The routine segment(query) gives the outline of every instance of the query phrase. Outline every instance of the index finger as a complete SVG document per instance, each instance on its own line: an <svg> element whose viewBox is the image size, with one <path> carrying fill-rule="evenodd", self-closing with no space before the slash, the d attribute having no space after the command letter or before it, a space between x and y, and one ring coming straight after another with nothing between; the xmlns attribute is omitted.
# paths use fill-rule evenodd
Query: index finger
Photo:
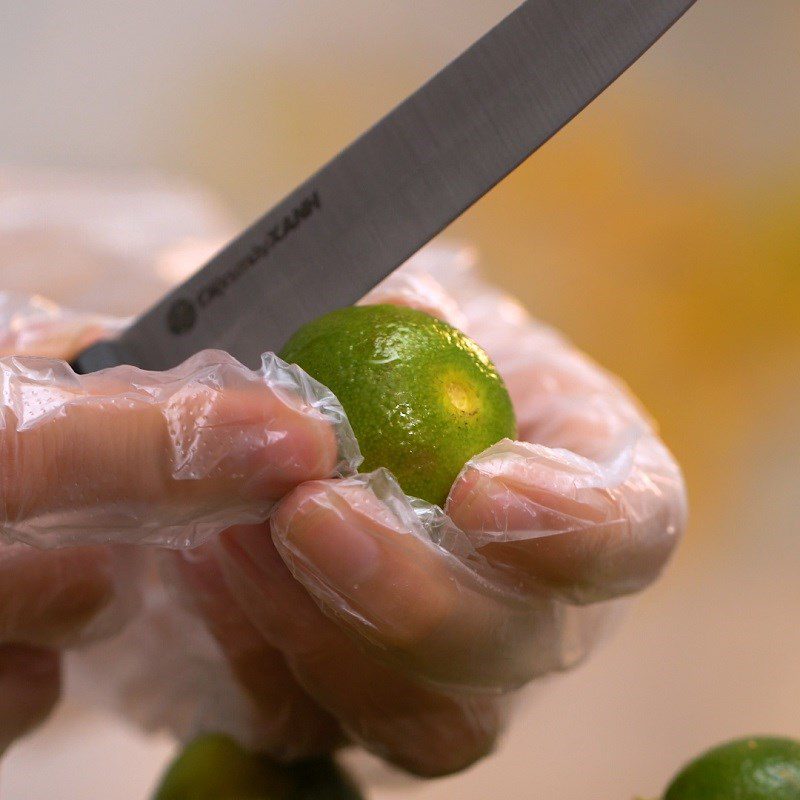
<svg viewBox="0 0 800 800"><path fill-rule="evenodd" d="M343 480L306 483L284 498L271 519L274 544L289 569L329 616L356 635L378 657L421 680L443 687L483 691L504 691L521 686L532 678L579 661L593 642L598 626L580 609L568 609L545 593L519 592L515 581L488 566L474 551L464 537L434 506L416 511L387 471L380 471Z"/></svg>
<svg viewBox="0 0 800 800"><path fill-rule="evenodd" d="M41 359L0 359L0 374L4 387L0 403L0 528L7 538L41 546L94 542L154 543L173 547L194 544L232 524L263 521L273 502L302 481L330 476L351 467L358 451L341 407L329 392L296 369L268 357L261 371L253 372L223 353L208 350L165 374L124 367L78 377L63 363Z"/></svg>

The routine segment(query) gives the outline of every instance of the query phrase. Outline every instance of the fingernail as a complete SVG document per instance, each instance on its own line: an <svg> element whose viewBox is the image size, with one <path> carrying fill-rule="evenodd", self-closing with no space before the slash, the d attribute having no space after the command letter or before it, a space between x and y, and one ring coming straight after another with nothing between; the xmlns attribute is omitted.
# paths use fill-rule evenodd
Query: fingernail
<svg viewBox="0 0 800 800"><path fill-rule="evenodd" d="M376 637L382 646L410 647L438 627L451 612L455 602L454 585L446 568L428 543L402 527L390 509L365 486L326 485L305 486L288 498L273 520L276 547L299 582L330 610L369 637Z"/></svg>
<svg viewBox="0 0 800 800"><path fill-rule="evenodd" d="M325 624L321 624L320 611L301 584L293 576L276 548L268 526L236 526L223 533L220 539L220 566L228 587L251 621L273 646L284 652L309 652L319 647L323 641Z"/></svg>
<svg viewBox="0 0 800 800"><path fill-rule="evenodd" d="M561 461L555 453L546 458L533 454L521 459L500 454L497 458L476 462L461 477L451 494L448 510L455 522L470 535L474 544L484 544L475 534L489 535L491 539L505 538L513 531L525 531L529 539L606 520L609 514L608 494L593 486L584 464L565 458Z"/></svg>
<svg viewBox="0 0 800 800"><path fill-rule="evenodd" d="M343 514L330 507L314 504L297 511L283 530L278 532L278 537L298 568L313 574L339 592L348 593L358 589L360 585L371 580L380 569L380 548L371 534L363 529L364 521L346 519Z"/></svg>

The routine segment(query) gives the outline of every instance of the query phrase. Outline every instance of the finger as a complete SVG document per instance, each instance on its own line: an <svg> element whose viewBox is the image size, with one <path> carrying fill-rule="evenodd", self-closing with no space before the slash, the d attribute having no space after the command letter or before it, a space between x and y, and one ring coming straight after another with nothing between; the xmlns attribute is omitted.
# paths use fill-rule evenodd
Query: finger
<svg viewBox="0 0 800 800"><path fill-rule="evenodd" d="M660 573L681 536L686 520L686 499L682 476L672 456L658 439L651 422L626 387L568 344L556 332L533 321L519 304L481 281L467 269L456 269L459 278L433 290L425 280L399 275L364 298L368 302L399 302L445 317L440 308L457 308L461 326L486 349L502 373L514 404L521 438L538 446L504 445L474 459L456 482L448 504L448 512L492 564L511 569L518 580L534 587L554 590L571 602L588 603L634 592L651 583Z"/></svg>
<svg viewBox="0 0 800 800"><path fill-rule="evenodd" d="M127 579L128 566L122 566L110 548L101 546L79 547L50 552L40 551L24 544L0 546L0 642L24 643L29 645L62 648L85 639L89 629L96 636L109 634L118 628L131 609L125 609L125 587L120 585ZM104 624L97 625L101 617Z"/></svg>
<svg viewBox="0 0 800 800"><path fill-rule="evenodd" d="M565 342L555 331L534 322L520 305L461 268L458 285L448 283L449 294L438 283L435 290L423 279L401 273L369 294L364 302L394 302L420 308L445 319L451 306L459 312L462 327L486 348L502 373L514 403L521 437L542 447L505 445L473 460L456 483L447 508L455 520L490 562L513 570L517 580L541 589L554 589L569 602L590 603L637 591L652 582L660 573L679 540L686 522L686 499L682 476L670 453L657 438L649 419L624 385Z"/></svg>
<svg viewBox="0 0 800 800"><path fill-rule="evenodd" d="M187 552L177 552L169 554L195 611L200 615L209 631L220 646L237 680L255 705L259 716L259 728L250 739L255 747L281 760L295 760L314 757L332 751L344 738L336 721L313 701L293 677L281 652L268 643L237 603L227 587L217 562L206 546Z"/></svg>
<svg viewBox="0 0 800 800"><path fill-rule="evenodd" d="M350 737L374 753L418 775L435 776L459 771L490 752L504 723L503 700L496 695L451 694L420 684L400 671L376 661L319 610L303 587L294 580L277 552L265 526L245 526L226 531L220 539L220 563L232 593L267 640L281 650L295 677L312 697L337 719Z"/></svg>
<svg viewBox="0 0 800 800"><path fill-rule="evenodd" d="M529 578L578 602L591 602L641 590L659 575L681 537L686 521L686 500L682 474L670 453L659 440L652 425L626 388L551 332L521 321L517 328L496 333L493 346L503 365L503 374L514 399L521 437L534 444L499 445L471 460L453 487L447 507L455 522L493 563L514 569L522 580Z"/></svg>
<svg viewBox="0 0 800 800"><path fill-rule="evenodd" d="M231 522L262 520L274 500L302 481L335 474L342 464L352 463L357 451L349 426L332 394L299 372L271 357L259 372L250 371L223 353L208 350L167 373L151 373L125 366L86 376L75 376L62 362L16 359L0 360L5 392L0 401L0 521L7 536L44 546L80 541L152 541L163 544L182 544L219 531Z"/></svg>
<svg viewBox="0 0 800 800"><path fill-rule="evenodd" d="M468 271L461 271L458 282L445 283L463 312L466 332L485 348L503 376L514 403L520 438L533 445L501 445L474 459L457 480L448 503L448 512L491 562L514 571L518 579L558 591L569 600L585 603L629 593L645 587L660 573L679 540L686 523L686 499L683 478L671 454L659 440L651 421L626 386L569 344L553 330L534 321L521 306Z"/></svg>
<svg viewBox="0 0 800 800"><path fill-rule="evenodd" d="M0 755L18 738L32 729L47 717L57 702L60 690L60 668L58 654L52 651L17 644L0 646Z"/></svg>
<svg viewBox="0 0 800 800"><path fill-rule="evenodd" d="M533 677L565 666L582 656L591 641L592 632L575 609L566 609L544 593L524 592L474 552L466 538L441 513L426 505L429 518L424 526L394 480L384 471L340 481L307 482L282 500L271 521L276 547L293 574L329 615L373 648L375 656L432 684L462 690L505 690L521 686Z"/></svg>
<svg viewBox="0 0 800 800"><path fill-rule="evenodd" d="M447 511L492 563L512 569L521 581L551 589L575 603L595 602L640 590L658 576L680 537L685 518L682 482L676 466L653 438L638 443L628 463L603 465L565 451L520 443L500 445L473 459L452 488Z"/></svg>

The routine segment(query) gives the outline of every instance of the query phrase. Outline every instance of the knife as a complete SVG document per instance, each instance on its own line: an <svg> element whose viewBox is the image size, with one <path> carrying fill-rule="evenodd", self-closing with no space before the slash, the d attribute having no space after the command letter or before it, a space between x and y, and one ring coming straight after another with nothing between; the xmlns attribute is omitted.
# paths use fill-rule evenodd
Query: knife
<svg viewBox="0 0 800 800"><path fill-rule="evenodd" d="M694 4L695 0L527 0L492 30L217 254L210 262L141 317L117 339L100 342L82 353L73 365L77 372L90 372L123 363L154 370L170 369L204 348L219 348L255 368L263 351L278 350L298 327L329 311L352 304L428 242L546 142L630 66Z"/></svg>

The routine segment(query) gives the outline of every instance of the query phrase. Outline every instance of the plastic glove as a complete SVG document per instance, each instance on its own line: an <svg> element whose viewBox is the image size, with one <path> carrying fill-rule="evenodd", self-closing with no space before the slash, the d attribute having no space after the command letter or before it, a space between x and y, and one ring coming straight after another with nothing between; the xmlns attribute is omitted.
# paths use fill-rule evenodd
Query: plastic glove
<svg viewBox="0 0 800 800"><path fill-rule="evenodd" d="M387 476L304 483L276 511L271 530L259 522L292 481L268 489L247 480L254 462L268 452L282 461L281 438L263 435L265 420L245 401L252 391L270 393L267 369L258 377L219 354L207 354L170 376L120 370L112 378L70 376L63 363L4 358L0 417L0 748L46 712L58 693L58 648L81 643L81 653L69 655L73 680L79 670L95 699L107 699L149 728L167 728L186 738L201 730L220 730L288 759L328 750L351 738L415 773L440 774L465 766L493 746L514 689L530 677L574 663L600 638L614 605L601 601L642 587L656 575L677 540L685 515L682 478L646 420L621 387L575 353L555 334L529 321L523 311L473 279L467 256L430 248L415 258L413 270L381 287L372 299L408 303L450 319L489 349L508 382L520 420L520 436L536 445L507 445L473 460L454 487L448 509L461 530L435 510L406 500ZM31 191L29 179L2 198L4 242L14 241L12 266L23 283L51 287L85 307L141 308L160 293L133 298L121 277L86 292L91 275L155 265L170 281L203 259L182 237L205 234L223 241L231 230L205 199L120 185L116 178L98 191L71 179ZM42 302L2 307L5 352L68 357L112 323L66 314ZM312 385L313 403L288 403L321 436L312 449L346 473L356 465L349 432L333 404ZM121 545L142 542L188 547L210 537L211 543L177 556L161 554L167 565L163 582L139 549ZM113 638L108 636L135 612L138 588L145 607ZM238 521L257 520L219 537L214 532ZM180 581L185 609L168 592ZM323 475L298 469L295 482ZM289 397L305 382L292 373Z"/></svg>
<svg viewBox="0 0 800 800"><path fill-rule="evenodd" d="M273 358L266 358L260 372L249 371L225 353L203 352L171 372L151 374L127 366L88 376L76 376L64 361L101 334L118 330L119 322L66 312L40 299L0 295L0 750L47 714L59 693L59 650L113 634L136 612L139 591L146 585L142 552L126 545L152 541L174 546L195 544L236 522L263 521L275 500L300 483L351 469L357 454L350 429L337 402L327 390Z"/></svg>
<svg viewBox="0 0 800 800"><path fill-rule="evenodd" d="M604 634L618 606L614 599L644 588L659 574L682 533L686 514L684 486L678 467L627 390L550 330L534 322L517 304L482 283L468 269L469 257L433 249L424 252L365 300L369 302L403 302L455 321L486 348L506 380L517 410L521 442L504 441L468 462L452 489L446 512L405 497L388 472L304 483L279 502L268 525L235 526L201 549L173 556L192 609L202 616L261 720L258 731L231 730L231 719L219 720L219 727L284 758L310 755L349 739L414 773L431 776L460 770L491 750L504 726L511 697L525 683L580 662ZM215 728L213 712L200 725Z"/></svg>

